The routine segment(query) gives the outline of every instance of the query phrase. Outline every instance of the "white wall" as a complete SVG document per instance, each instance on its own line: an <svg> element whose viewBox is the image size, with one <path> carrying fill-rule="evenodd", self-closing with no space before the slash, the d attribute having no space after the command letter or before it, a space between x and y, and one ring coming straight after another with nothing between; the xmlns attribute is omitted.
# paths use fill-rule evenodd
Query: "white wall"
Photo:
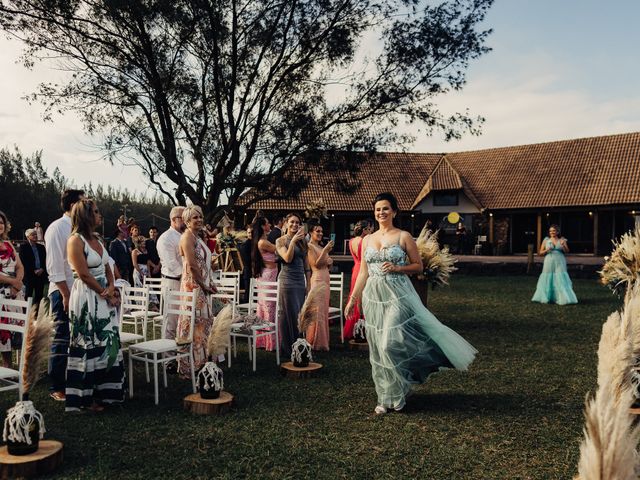
<svg viewBox="0 0 640 480"><path fill-rule="evenodd" d="M433 192L428 195L421 203L417 205L416 210L420 211L427 214L432 213L441 213L446 214L452 212L456 212L462 214L467 214L480 213L480 211L467 197L461 189L458 194L458 206L433 206Z"/></svg>

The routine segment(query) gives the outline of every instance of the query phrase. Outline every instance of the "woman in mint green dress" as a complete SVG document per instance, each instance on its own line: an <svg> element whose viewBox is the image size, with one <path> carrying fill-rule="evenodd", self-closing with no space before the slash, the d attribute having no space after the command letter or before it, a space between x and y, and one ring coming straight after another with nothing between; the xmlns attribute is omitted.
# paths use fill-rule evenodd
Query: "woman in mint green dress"
<svg viewBox="0 0 640 480"><path fill-rule="evenodd" d="M423 305L408 276L422 272L422 262L415 242L410 234L395 227L392 220L398 213L397 201L391 193L382 193L374 201L374 211L379 230L363 239L362 249L363 259L357 281L345 310L345 316L348 317L360 297L366 321L366 333L369 346L372 375L378 399L375 414L384 414L389 407L399 412L405 405L405 400L411 389L411 385L424 382L431 373L447 368L467 370L478 351L458 334L438 321L436 317Z"/></svg>
<svg viewBox="0 0 640 480"><path fill-rule="evenodd" d="M567 266L565 255L569 250L566 239L559 236L560 232L556 225L552 225L549 230L549 237L545 237L540 246L539 254L545 256L542 272L538 280L537 287L533 297L531 301L542 303L554 303L560 305L574 304L578 303L576 296L572 288L572 283L567 272Z"/></svg>

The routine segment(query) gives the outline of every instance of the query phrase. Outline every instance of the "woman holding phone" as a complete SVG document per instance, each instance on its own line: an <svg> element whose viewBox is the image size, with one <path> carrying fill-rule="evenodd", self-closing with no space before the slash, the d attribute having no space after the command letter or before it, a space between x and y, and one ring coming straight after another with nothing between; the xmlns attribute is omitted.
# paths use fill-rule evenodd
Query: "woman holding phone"
<svg viewBox="0 0 640 480"><path fill-rule="evenodd" d="M307 257L308 245L305 239L305 232L301 225L301 217L295 213L291 213L286 216L285 224L287 228L287 233L276 240L276 251L282 262L282 268L278 277L279 287L279 304L278 319L280 334L280 350L282 355L287 357L291 355L292 344L299 338L299 332L297 326L299 313L303 305L310 283L310 271Z"/></svg>
<svg viewBox="0 0 640 480"><path fill-rule="evenodd" d="M312 346L313 350L329 350L329 319L330 287L330 271L333 261L329 255L334 245L333 239L331 240L323 247L321 244L323 237L323 227L317 220L311 219L308 224L310 239L308 247L308 262L312 271L310 283L310 289L318 284L322 284L326 285L326 289L323 294L318 295L314 303L317 313L317 321L304 332L307 340Z"/></svg>

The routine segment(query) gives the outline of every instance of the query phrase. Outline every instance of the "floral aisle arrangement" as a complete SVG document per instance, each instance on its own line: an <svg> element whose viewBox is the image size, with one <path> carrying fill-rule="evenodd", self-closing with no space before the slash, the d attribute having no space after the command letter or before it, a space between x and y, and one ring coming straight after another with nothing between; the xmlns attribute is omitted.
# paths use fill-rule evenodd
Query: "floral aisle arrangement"
<svg viewBox="0 0 640 480"><path fill-rule="evenodd" d="M635 417L629 409L639 396L638 389L639 381L637 369L640 356L640 285L638 281L640 272L640 228L623 236L606 262L601 273L601 281L616 293L625 297L623 310L612 313L604 324L598 350L597 389L594 396L586 401L584 437L580 449L580 458L578 466L580 480L635 479L640 478L640 465L637 447L640 437L640 426L635 424Z"/></svg>
<svg viewBox="0 0 640 480"><path fill-rule="evenodd" d="M214 360L226 352L229 345L229 334L234 321L232 305L228 305L220 311L215 320L207 341L207 346L208 360L198 374L198 384L200 396L204 399L214 399L219 397L224 385L223 372Z"/></svg>
<svg viewBox="0 0 640 480"><path fill-rule="evenodd" d="M328 210L325 203L322 199L318 199L310 202L305 206L305 215L306 219L314 218L320 220L324 218L328 218Z"/></svg>
<svg viewBox="0 0 640 480"><path fill-rule="evenodd" d="M4 422L3 439L7 444L9 454L16 455L26 455L38 450L39 442L43 437L46 431L43 417L35 408L32 401L29 401L29 392L38 380L41 367L49 355L53 332L54 318L50 313L48 300L42 300L38 307L32 310L28 329L25 333L26 337L22 378L22 399L13 407L7 411L7 417Z"/></svg>

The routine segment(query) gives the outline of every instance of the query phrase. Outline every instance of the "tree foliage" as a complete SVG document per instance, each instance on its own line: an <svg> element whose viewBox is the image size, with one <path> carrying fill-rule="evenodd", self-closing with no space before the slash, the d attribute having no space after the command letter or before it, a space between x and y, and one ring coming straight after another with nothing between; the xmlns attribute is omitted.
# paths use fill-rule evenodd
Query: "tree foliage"
<svg viewBox="0 0 640 480"><path fill-rule="evenodd" d="M38 151L30 156L23 155L16 147L14 150L0 149L0 210L7 214L12 227L10 237L16 240L24 240L24 233L27 228L32 228L37 220L44 229L54 220L61 216L60 195L65 188L77 188L55 168L51 177L42 165L42 152ZM117 217L123 213L123 205L128 205L128 216L133 216L145 235L149 226L156 224L162 232L168 225L169 205L166 198L155 196L151 198L141 195L135 195L126 190L116 189L110 186L105 188L99 185L95 187L90 184L79 188L83 189L89 197L95 199L103 216L104 232L105 236L110 237L115 229Z"/></svg>
<svg viewBox="0 0 640 480"><path fill-rule="evenodd" d="M436 97L463 86L469 62L489 50L483 43L490 31L478 28L493 0L124 0L0 0L0 26L27 42L23 60L28 67L43 57L55 58L71 75L64 84L43 83L33 97L47 105L47 114L75 109L89 132L104 132L109 159L137 163L155 186L176 204L191 200L213 215L225 201L232 204L248 188L254 187L255 199L294 195L307 183L304 175L288 173L297 161L307 168L318 168L318 151L359 151L411 140L396 133L399 122L421 122L426 135L441 130L447 138L457 138L465 132L477 133L480 120L465 113L446 114L437 110Z"/></svg>

